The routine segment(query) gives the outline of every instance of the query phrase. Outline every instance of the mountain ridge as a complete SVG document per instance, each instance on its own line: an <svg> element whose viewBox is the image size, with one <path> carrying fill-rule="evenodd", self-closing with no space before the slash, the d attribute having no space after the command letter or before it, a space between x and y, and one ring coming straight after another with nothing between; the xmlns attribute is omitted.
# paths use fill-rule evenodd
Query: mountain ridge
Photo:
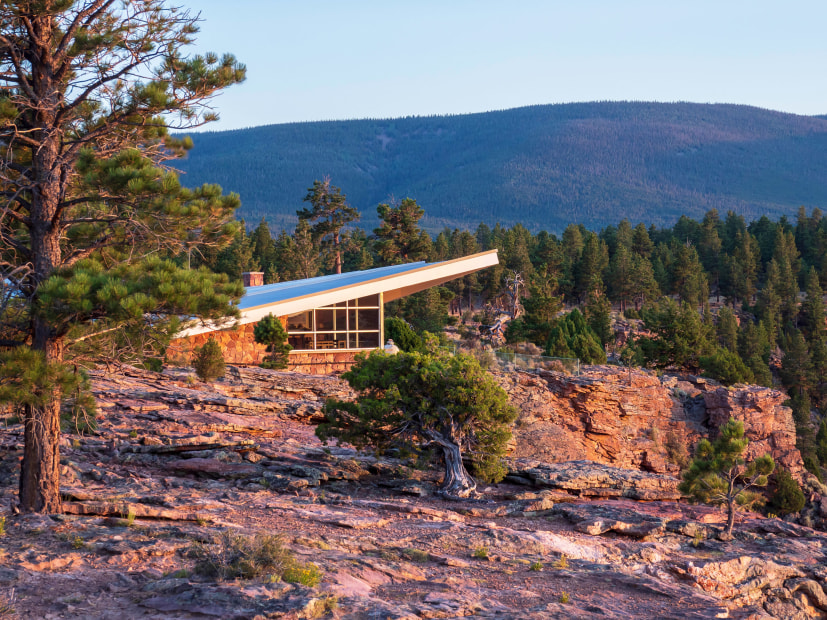
<svg viewBox="0 0 827 620"><path fill-rule="evenodd" d="M329 175L363 214L363 228L376 226L376 204L406 197L416 198L426 211L424 226L433 232L443 227L474 228L479 223L524 224L528 229L559 232L571 221L595 228L626 219L670 226L682 213L699 219L711 207L723 212L731 209L747 217L794 215L800 205L809 208L827 205L827 116L802 116L736 104L597 102L542 105L461 115L304 122L192 134L195 146L188 159L177 162L187 186L213 181L242 196L240 215L252 224L264 217L275 228L290 227L312 181Z"/></svg>

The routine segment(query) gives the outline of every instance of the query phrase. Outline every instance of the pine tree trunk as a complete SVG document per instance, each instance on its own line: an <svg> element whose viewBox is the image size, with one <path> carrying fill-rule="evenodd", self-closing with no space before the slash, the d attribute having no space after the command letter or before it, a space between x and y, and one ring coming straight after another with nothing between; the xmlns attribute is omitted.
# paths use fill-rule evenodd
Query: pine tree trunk
<svg viewBox="0 0 827 620"><path fill-rule="evenodd" d="M340 242L340 236L338 231L334 233L335 259L335 266L337 275L342 273L342 260Z"/></svg>
<svg viewBox="0 0 827 620"><path fill-rule="evenodd" d="M735 514L735 504L734 499L728 502L728 510L726 528L725 530L727 537L731 539L734 526Z"/></svg>
<svg viewBox="0 0 827 620"><path fill-rule="evenodd" d="M59 486L59 474L60 458L59 454L61 393L59 387L53 387L49 401L42 407L26 406L24 410L24 451L19 486L20 509L24 512L59 513L62 509ZM36 318L33 348L44 352L48 363L61 362L63 358L61 342L49 337L49 326L43 321Z"/></svg>
<svg viewBox="0 0 827 620"><path fill-rule="evenodd" d="M40 145L33 154L30 220L28 224L35 288L47 280L62 263L58 208L65 181L63 166L58 163L61 134L54 129L55 115L61 96L50 47L54 24L50 15L37 17L33 25L37 42L35 47L38 59L31 79L38 106L35 113L37 129L35 136ZM25 512L57 513L61 511L59 485L60 387L53 387L48 402L41 407L27 406L24 411L24 451L19 488L20 509ZM35 313L32 318L31 349L44 353L47 363L61 363L63 359L63 343L50 324ZM32 307L37 308L37 289L33 289Z"/></svg>
<svg viewBox="0 0 827 620"><path fill-rule="evenodd" d="M451 498L466 498L472 495L476 488L476 483L466 470L463 464L461 453L459 446L455 444L445 443L440 443L442 448L445 461L446 470L444 479L439 491L441 495Z"/></svg>

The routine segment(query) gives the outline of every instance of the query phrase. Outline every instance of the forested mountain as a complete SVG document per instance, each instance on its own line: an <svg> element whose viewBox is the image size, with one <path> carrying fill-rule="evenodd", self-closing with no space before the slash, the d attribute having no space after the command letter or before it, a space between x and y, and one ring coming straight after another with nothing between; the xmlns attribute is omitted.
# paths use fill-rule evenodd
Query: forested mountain
<svg viewBox="0 0 827 620"><path fill-rule="evenodd" d="M749 219L795 214L799 206L827 207L827 118L798 116L745 106L678 103L606 102L536 106L470 115L298 123L192 135L195 146L188 159L178 163L188 186L211 181L242 196L241 216L251 225L265 217L274 228L295 226L295 214L313 181L328 176L363 214L363 226L370 230L376 223L376 204L412 196L425 210L424 228L433 231L448 227L475 228L480 222L525 225L528 229L559 232L572 221L594 229L625 219L670 226L683 214L699 219L712 207L725 214L729 209Z"/></svg>

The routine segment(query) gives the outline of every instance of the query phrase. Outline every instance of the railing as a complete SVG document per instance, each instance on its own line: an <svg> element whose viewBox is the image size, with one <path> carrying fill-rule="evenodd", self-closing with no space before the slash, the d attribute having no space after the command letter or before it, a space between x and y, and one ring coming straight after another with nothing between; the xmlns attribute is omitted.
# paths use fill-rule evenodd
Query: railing
<svg viewBox="0 0 827 620"><path fill-rule="evenodd" d="M500 349L494 352L496 357L497 362L502 370L527 370L542 369L576 375L580 375L580 360L576 358L566 358L536 355L529 355L517 353L511 350L505 349Z"/></svg>

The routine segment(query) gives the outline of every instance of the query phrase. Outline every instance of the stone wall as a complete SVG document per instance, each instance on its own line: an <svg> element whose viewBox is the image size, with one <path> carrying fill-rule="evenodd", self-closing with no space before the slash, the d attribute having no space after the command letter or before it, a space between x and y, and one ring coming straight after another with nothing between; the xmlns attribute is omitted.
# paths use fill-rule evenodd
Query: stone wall
<svg viewBox="0 0 827 620"><path fill-rule="evenodd" d="M222 348L226 363L236 365L259 365L266 356L266 346L255 342L253 334L255 323L249 323L235 328L210 332L173 340L167 351L167 359L170 363L184 365L190 362L194 349L201 346L211 338L215 339ZM347 370L354 364L357 351L294 351L289 354L288 370L311 374L330 374ZM283 324L287 317L281 317Z"/></svg>

